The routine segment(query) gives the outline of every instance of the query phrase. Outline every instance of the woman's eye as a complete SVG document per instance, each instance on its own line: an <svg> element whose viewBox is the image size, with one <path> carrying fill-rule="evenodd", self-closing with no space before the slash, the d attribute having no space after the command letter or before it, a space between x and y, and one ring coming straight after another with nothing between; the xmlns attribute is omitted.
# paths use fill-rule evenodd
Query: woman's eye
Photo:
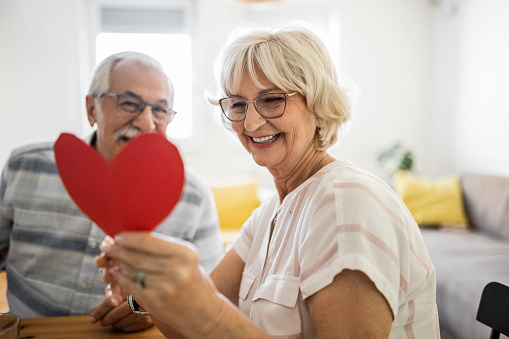
<svg viewBox="0 0 509 339"><path fill-rule="evenodd" d="M285 101L284 97L280 96L269 96L262 99L260 104L263 105L275 105Z"/></svg>
<svg viewBox="0 0 509 339"><path fill-rule="evenodd" d="M231 105L231 109L237 110L241 110L245 109L246 105L245 103L241 102L236 102Z"/></svg>

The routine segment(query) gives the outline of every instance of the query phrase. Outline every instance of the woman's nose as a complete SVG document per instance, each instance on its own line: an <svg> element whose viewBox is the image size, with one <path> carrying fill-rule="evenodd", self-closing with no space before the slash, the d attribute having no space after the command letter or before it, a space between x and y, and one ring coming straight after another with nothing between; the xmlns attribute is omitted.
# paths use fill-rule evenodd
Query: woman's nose
<svg viewBox="0 0 509 339"><path fill-rule="evenodd" d="M244 126L245 130L252 132L257 130L260 127L266 124L267 120L261 116L255 108L253 103L249 103L247 106L246 116L244 120Z"/></svg>

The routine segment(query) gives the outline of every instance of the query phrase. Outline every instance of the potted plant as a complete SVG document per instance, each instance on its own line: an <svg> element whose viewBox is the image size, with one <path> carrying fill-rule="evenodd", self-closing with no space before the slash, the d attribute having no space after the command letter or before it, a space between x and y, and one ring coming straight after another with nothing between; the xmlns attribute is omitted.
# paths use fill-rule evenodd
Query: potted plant
<svg viewBox="0 0 509 339"><path fill-rule="evenodd" d="M396 143L384 151L379 154L377 160L388 176L391 177L396 170L411 171L413 167L414 163L413 155L411 151L403 146L400 142L396 142Z"/></svg>

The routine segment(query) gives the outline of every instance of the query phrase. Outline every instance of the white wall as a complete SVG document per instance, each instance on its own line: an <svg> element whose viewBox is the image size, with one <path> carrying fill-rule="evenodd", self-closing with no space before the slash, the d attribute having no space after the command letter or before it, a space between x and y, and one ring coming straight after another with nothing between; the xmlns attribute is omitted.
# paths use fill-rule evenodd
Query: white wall
<svg viewBox="0 0 509 339"><path fill-rule="evenodd" d="M426 1L415 0L409 1L389 0L383 1L372 0L352 1L340 1L342 49L343 65L360 87L360 96L350 132L334 154L351 160L358 165L383 176L376 163L377 154L398 141L415 152L416 158L416 169L424 173L429 172L430 151L427 142L430 126L429 113L431 109L429 100L432 86L430 72L432 64L430 59L433 47L431 29L431 22L433 10Z"/></svg>
<svg viewBox="0 0 509 339"><path fill-rule="evenodd" d="M81 84L82 61L88 57L83 50L84 41L80 29L83 11L82 2L61 0L28 1L0 0L0 163L2 167L12 148L32 140L57 137L61 130L81 134L82 123L84 114L84 103L81 93Z"/></svg>
<svg viewBox="0 0 509 339"><path fill-rule="evenodd" d="M417 170L424 174L435 175L468 170L509 174L509 161L506 156L509 138L504 132L508 122L507 78L509 67L505 60L509 60L507 32L509 25L502 20L507 17L509 4L503 0L462 0L456 16L445 16L427 0L341 0L331 2L340 19L338 32L332 32L340 41L338 61L358 85L360 92L350 133L330 152L335 156L349 159L360 166L383 176L376 163L376 155L395 141L401 141L415 152ZM14 147L40 138L54 138L64 131L80 134L86 129L84 100L90 72L89 27L91 23L88 0L0 0L0 167ZM211 182L231 180L255 175L270 186L270 177L264 169L259 169L212 118L218 112L204 103L198 113L204 123L200 133L200 149L183 153L185 161ZM213 88L212 66L217 53L238 19L239 7L226 0L195 0L199 7L197 14L197 31L204 36L204 46L198 47L201 63L197 65L205 86ZM304 0L289 0L303 6ZM311 7L316 8L316 2L310 1Z"/></svg>
<svg viewBox="0 0 509 339"><path fill-rule="evenodd" d="M431 97L431 109L429 114L431 121L431 128L427 133L432 156L430 165L432 173L439 175L449 174L457 172L456 163L457 154L456 145L456 140L458 129L457 123L459 108L458 96L459 86L460 66L458 60L460 59L459 38L462 34L460 22L463 8L459 8L456 12L447 10L450 6L436 7L433 14L433 41L434 45L432 58L433 62L432 73L433 79ZM448 1L447 6L452 2Z"/></svg>
<svg viewBox="0 0 509 339"><path fill-rule="evenodd" d="M478 171L504 175L509 175L509 36L509 2L502 0L491 0L487 2L480 0L470 0L465 2L460 23L463 34L460 40L460 58L458 107L458 133L456 139L457 156L456 161L456 168L465 171Z"/></svg>
<svg viewBox="0 0 509 339"><path fill-rule="evenodd" d="M509 2L502 0L464 0L460 1L445 1L445 11L437 11L434 20L434 36L435 48L433 126L436 137L433 138L434 168L436 173L453 172L478 172L502 175L509 175L509 135L506 130L509 123L509 39ZM454 15L446 9L457 3L458 9Z"/></svg>

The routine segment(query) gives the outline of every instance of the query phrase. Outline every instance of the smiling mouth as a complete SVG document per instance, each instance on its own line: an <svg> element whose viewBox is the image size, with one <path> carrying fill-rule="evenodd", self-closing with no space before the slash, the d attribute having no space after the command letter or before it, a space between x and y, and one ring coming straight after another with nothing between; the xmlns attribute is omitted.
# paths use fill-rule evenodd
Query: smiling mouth
<svg viewBox="0 0 509 339"><path fill-rule="evenodd" d="M121 136L117 138L118 141L125 142L129 142L132 138L127 136Z"/></svg>
<svg viewBox="0 0 509 339"><path fill-rule="evenodd" d="M124 142L128 142L130 141L138 135L141 133L138 129L130 127L126 127L128 128L123 128L118 131L115 135L115 140L117 141Z"/></svg>
<svg viewBox="0 0 509 339"><path fill-rule="evenodd" d="M280 133L273 135L259 138L251 137L254 143L261 144L273 142L277 140L281 134L282 133Z"/></svg>

